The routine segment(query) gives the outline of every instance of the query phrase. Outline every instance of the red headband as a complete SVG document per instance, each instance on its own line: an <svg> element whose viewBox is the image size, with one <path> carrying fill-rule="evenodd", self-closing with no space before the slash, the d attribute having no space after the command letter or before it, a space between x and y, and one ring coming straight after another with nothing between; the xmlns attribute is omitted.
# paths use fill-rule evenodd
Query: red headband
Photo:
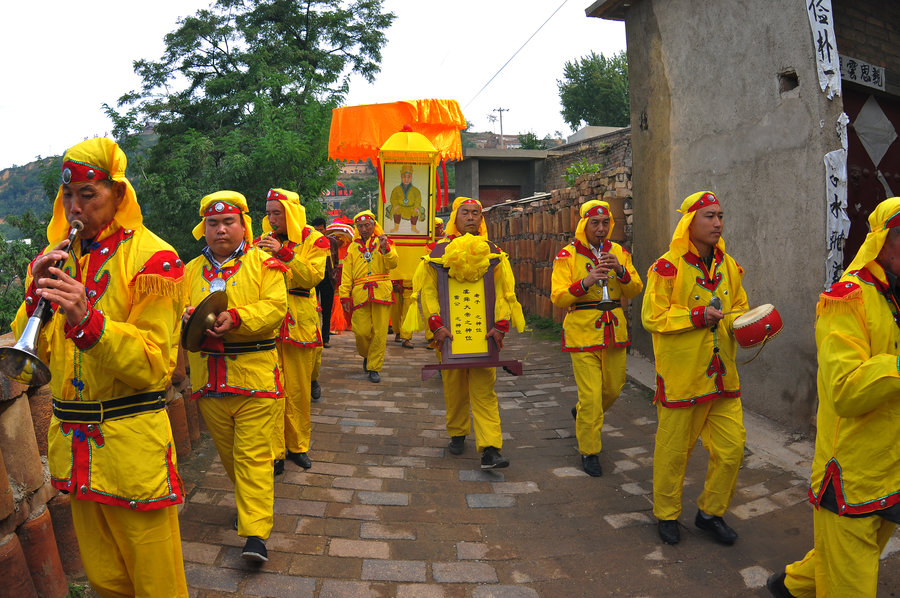
<svg viewBox="0 0 900 598"><path fill-rule="evenodd" d="M460 203L458 207L462 207L460 206L472 203L470 204L475 204L481 207L481 203L478 200L470 198L466 199Z"/></svg>
<svg viewBox="0 0 900 598"><path fill-rule="evenodd" d="M705 193L688 209L688 213L692 212L707 206L715 204L719 204L716 196L712 193Z"/></svg>
<svg viewBox="0 0 900 598"><path fill-rule="evenodd" d="M281 193L271 188L268 192L266 199L268 201L273 200L284 201L288 201L287 197Z"/></svg>
<svg viewBox="0 0 900 598"><path fill-rule="evenodd" d="M204 217L214 216L228 214L240 214L243 212L240 208L228 203L221 201L216 201L208 207L204 212Z"/></svg>
<svg viewBox="0 0 900 598"><path fill-rule="evenodd" d="M900 226L900 212L898 212L892 216L885 222L884 229L888 229Z"/></svg>
<svg viewBox="0 0 900 598"><path fill-rule="evenodd" d="M367 214L364 214L357 216L354 221L354 224L358 223L365 220L371 220L375 221L373 217Z"/></svg>
<svg viewBox="0 0 900 598"><path fill-rule="evenodd" d="M71 160L63 162L61 178L63 184L75 183L89 181L104 180L109 178L109 172L97 166Z"/></svg>
<svg viewBox="0 0 900 598"><path fill-rule="evenodd" d="M607 208L599 204L592 207L584 214L583 218L589 218L595 216L608 216L609 212Z"/></svg>

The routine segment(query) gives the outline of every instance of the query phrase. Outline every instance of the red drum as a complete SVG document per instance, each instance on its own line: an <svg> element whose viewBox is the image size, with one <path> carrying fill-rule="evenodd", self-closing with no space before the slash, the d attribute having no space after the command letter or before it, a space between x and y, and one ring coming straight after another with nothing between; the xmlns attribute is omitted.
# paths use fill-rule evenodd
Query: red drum
<svg viewBox="0 0 900 598"><path fill-rule="evenodd" d="M781 316L775 307L770 304L765 304L752 309L735 319L732 327L734 336L740 346L746 348L754 347L776 336L783 328Z"/></svg>

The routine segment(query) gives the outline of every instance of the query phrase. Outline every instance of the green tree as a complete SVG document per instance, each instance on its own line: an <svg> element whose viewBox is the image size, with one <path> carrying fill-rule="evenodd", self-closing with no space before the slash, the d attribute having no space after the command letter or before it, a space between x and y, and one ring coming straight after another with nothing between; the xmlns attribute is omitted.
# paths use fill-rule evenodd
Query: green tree
<svg viewBox="0 0 900 598"><path fill-rule="evenodd" d="M119 98L118 110L105 106L115 125L114 132L128 153L138 147L137 135L152 126L159 139L146 156L130 156L129 174L138 191L148 226L172 243L187 260L200 249L189 233L198 220L199 198L216 190L232 189L245 194L256 222L263 216L265 191L272 186L298 191L310 218L323 212L318 196L335 181L339 166L328 158L327 148L331 111L346 94L350 73L359 73L371 82L380 69L381 49L387 40L383 32L396 17L382 10L383 0L217 0L211 7L179 21L179 28L165 36L166 50L159 61L139 60L134 63L136 73L142 78L142 87Z"/></svg>
<svg viewBox="0 0 900 598"><path fill-rule="evenodd" d="M524 134L519 133L518 138L521 149L536 150L548 150L552 145L550 135L545 135L544 139L538 138L532 131Z"/></svg>
<svg viewBox="0 0 900 598"><path fill-rule="evenodd" d="M377 203L379 196L379 186L377 177L363 178L353 183L351 187L352 194L341 202L340 207L341 211L345 217L352 218L359 212L367 209L372 211L377 214Z"/></svg>
<svg viewBox="0 0 900 598"><path fill-rule="evenodd" d="M566 123L575 131L583 124L597 126L627 126L630 121L627 56L622 51L608 58L603 55L594 53L566 63L564 67L564 79L557 82L563 109L561 113Z"/></svg>

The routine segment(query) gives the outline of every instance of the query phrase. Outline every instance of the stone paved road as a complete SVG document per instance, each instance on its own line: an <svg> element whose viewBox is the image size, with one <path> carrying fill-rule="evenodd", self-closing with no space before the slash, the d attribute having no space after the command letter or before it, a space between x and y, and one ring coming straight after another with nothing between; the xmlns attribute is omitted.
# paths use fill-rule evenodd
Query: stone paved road
<svg viewBox="0 0 900 598"><path fill-rule="evenodd" d="M417 336L415 351L390 342L381 384L366 382L350 335L333 336L323 366L323 401L313 405L312 469L306 472L289 462L276 484L275 527L268 544L271 560L259 569L241 561L241 541L230 526L235 513L232 487L217 459L203 472L184 471L190 497L181 514L187 576L193 597L248 596L319 598L417 597L530 598L629 596L769 596L763 585L769 572L803 555L812 542L812 518L802 475L788 473L748 450L728 520L741 536L734 547L719 547L692 526L696 499L705 471L706 451L699 447L692 459L686 484L681 545L665 547L657 539L651 507L652 443L656 419L647 388L630 382L609 415L604 429L603 478L590 478L581 471L570 410L577 398L569 358L558 350L558 342L512 333L503 356L523 360L526 374L518 379L501 372L497 383L509 469L482 473L471 436L461 457L447 454L440 380L420 381L420 367L434 359ZM879 598L900 594L900 541L895 534L881 568ZM203 451L215 451L207 440Z"/></svg>

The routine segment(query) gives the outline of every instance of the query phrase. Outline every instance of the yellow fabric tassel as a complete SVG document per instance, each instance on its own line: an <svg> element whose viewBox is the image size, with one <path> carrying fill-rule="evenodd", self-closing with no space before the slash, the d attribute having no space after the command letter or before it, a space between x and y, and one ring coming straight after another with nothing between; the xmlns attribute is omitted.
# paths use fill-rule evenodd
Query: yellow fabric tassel
<svg viewBox="0 0 900 598"><path fill-rule="evenodd" d="M406 316L402 323L401 331L405 337L413 332L424 330L424 324L419 316L418 298L427 276L426 268L430 267L427 255L419 263L412 277L413 289L410 298L413 305L407 312Z"/></svg>
<svg viewBox="0 0 900 598"><path fill-rule="evenodd" d="M136 295L142 296L149 295L154 295L167 297L179 301L182 299L181 294L180 283L183 276L175 279L155 274L144 274L136 277L133 281L132 285Z"/></svg>

